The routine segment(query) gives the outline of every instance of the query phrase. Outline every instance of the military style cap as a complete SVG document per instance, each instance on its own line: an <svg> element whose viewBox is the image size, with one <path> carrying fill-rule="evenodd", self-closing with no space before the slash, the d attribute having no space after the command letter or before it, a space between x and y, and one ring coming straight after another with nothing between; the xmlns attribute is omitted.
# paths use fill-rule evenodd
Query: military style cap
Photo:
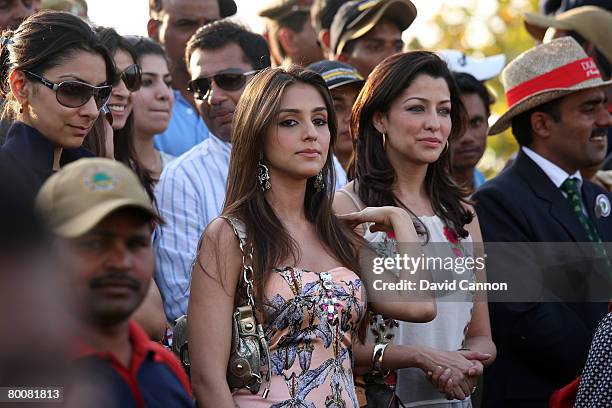
<svg viewBox="0 0 612 408"><path fill-rule="evenodd" d="M364 35L374 28L377 23L384 17L389 18L397 22L401 31L403 31L409 27L417 16L417 10L413 3L409 0L354 0L346 3L340 7L333 20L330 30L330 43L332 51L337 55L341 54L347 42L354 40Z"/></svg>
<svg viewBox="0 0 612 408"><path fill-rule="evenodd" d="M313 0L272 0L263 8L258 11L258 16L278 21L283 19L296 12L309 12L313 2Z"/></svg>
<svg viewBox="0 0 612 408"><path fill-rule="evenodd" d="M123 164L114 160L103 158L85 158L69 164L53 175L44 183L36 198L36 207L54 233L62 237L71 238L80 236L86 233L108 215L119 209L128 207L138 209L149 215L158 222L162 221L156 210L152 206L150 198L134 172Z"/></svg>

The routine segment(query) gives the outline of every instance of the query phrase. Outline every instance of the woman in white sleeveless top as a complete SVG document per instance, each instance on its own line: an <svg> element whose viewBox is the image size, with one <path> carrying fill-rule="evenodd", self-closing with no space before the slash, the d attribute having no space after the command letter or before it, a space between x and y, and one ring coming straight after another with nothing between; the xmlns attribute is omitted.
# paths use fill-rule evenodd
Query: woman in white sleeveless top
<svg viewBox="0 0 612 408"><path fill-rule="evenodd" d="M393 205L407 209L421 233L420 238L427 257L468 257L482 254L472 244L482 240L477 218L465 192L453 182L449 175L449 144L462 133L465 127L465 113L458 91L446 64L433 53L418 51L394 55L382 62L371 74L355 103L351 120L351 133L355 143L352 174L354 180L336 194L334 205L336 212L340 214L358 211L363 208ZM406 353L411 355L411 365L386 364L383 356L382 369L397 369L396 392L405 407L471 407L470 397L485 366L493 362L496 351L491 337L487 303L481 300L474 302L470 294L457 292L451 295L438 293L437 317L429 323L401 323L389 337L394 337L394 345L387 348L386 354ZM373 233L362 229L365 239L378 245L379 250L394 245L392 238L381 232ZM471 281L476 280L475 271L469 270L463 275ZM436 370L426 369L433 363Z"/></svg>

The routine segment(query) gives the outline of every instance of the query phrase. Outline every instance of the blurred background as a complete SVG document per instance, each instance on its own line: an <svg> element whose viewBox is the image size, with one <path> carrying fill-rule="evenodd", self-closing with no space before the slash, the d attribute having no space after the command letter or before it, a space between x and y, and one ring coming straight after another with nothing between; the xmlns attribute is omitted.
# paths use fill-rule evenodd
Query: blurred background
<svg viewBox="0 0 612 408"><path fill-rule="evenodd" d="M523 27L522 13L529 11L537 11L538 0L412 0L418 10L417 19L403 35L407 50L422 49L435 50L448 48L463 50L466 54L478 57L504 53L508 61L534 45L534 41ZM88 0L90 19L97 24L115 27L121 35L135 34L146 35L146 24L148 20L148 0ZM500 135L489 137L487 150L477 167L489 178L498 173L503 167L507 159L518 148L510 132L506 132ZM268 0L236 0L238 12L234 18L258 33L263 32L263 22L257 15L257 10L265 5ZM487 82L496 93L499 99L492 109L491 124L507 108L501 83L498 78Z"/></svg>

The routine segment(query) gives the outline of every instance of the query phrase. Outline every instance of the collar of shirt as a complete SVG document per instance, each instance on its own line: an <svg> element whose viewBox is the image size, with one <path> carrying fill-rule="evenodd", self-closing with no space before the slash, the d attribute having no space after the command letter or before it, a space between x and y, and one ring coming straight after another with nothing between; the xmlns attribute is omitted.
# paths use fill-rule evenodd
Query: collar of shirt
<svg viewBox="0 0 612 408"><path fill-rule="evenodd" d="M57 146L36 129L22 122L18 121L12 125L7 134L7 140L3 147L7 151L33 168L47 170L53 167L54 152ZM71 162L79 158L94 155L83 147L69 149L63 149L60 162L60 165Z"/></svg>
<svg viewBox="0 0 612 408"><path fill-rule="evenodd" d="M218 137L212 133L210 133L210 141L211 147L215 150L219 151L226 154L231 154L231 152L232 146L230 142L227 142Z"/></svg>
<svg viewBox="0 0 612 408"><path fill-rule="evenodd" d="M578 171L571 175L569 174L558 166L527 147L523 146L521 148L524 153L536 163L549 178L557 188L560 188L564 181L569 177L573 177L577 179L577 187L580 192L582 185L582 178L580 172Z"/></svg>
<svg viewBox="0 0 612 408"><path fill-rule="evenodd" d="M126 369L131 373L136 373L139 367L145 360L150 353L153 353L155 358L158 351L158 347L134 321L130 320L129 325L129 337L132 348L131 353L130 367L124 367L113 353L106 351L100 351L78 338L71 339L71 357L75 359L94 356L103 359L109 359L112 365Z"/></svg>

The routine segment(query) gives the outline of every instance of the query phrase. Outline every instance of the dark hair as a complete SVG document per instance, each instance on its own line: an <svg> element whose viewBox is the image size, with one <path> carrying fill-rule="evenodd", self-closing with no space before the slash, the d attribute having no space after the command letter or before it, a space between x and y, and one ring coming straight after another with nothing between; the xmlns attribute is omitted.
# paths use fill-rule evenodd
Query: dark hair
<svg viewBox="0 0 612 408"><path fill-rule="evenodd" d="M134 53L134 57L137 62L141 61L143 56L148 55L157 55L163 57L168 65L170 65L170 61L163 46L157 42L149 38L140 36L129 36L127 38L132 48Z"/></svg>
<svg viewBox="0 0 612 408"><path fill-rule="evenodd" d="M269 49L266 41L261 35L251 32L241 25L225 19L208 24L198 29L195 34L191 37L186 46L186 63L189 67L189 61L194 51L198 49L216 50L224 47L229 44L234 43L238 44L242 50L246 59L245 62L250 64L256 70L267 68L271 66Z"/></svg>
<svg viewBox="0 0 612 408"><path fill-rule="evenodd" d="M9 30L4 31L2 35L4 40L0 47L0 97L7 100L3 114L12 118L18 109L8 83L11 72L15 70L27 70L43 76L47 70L57 66L70 57L77 51L84 51L98 54L105 60L107 83L112 84L115 79L115 67L113 59L90 25L80 18L65 12L44 10L34 14L23 21L15 31Z"/></svg>
<svg viewBox="0 0 612 408"><path fill-rule="evenodd" d="M461 95L470 94L475 94L479 96L484 106L487 118L490 114L490 100L489 93L484 84L471 75L467 73L452 72Z"/></svg>
<svg viewBox="0 0 612 408"><path fill-rule="evenodd" d="M133 114L130 113L123 128L119 129L113 130L114 158L131 168L136 174L152 200L154 200L154 195L153 190L154 184L154 180L150 172L140 162L134 147L134 121ZM113 28L101 27L97 27L96 31L100 39L113 55L119 50L123 51L129 54L135 63L138 63L137 53L127 37L120 36Z"/></svg>
<svg viewBox="0 0 612 408"><path fill-rule="evenodd" d="M414 215L412 211L403 204L393 192L393 185L396 181L396 170L392 167L384 148L382 134L375 128L373 119L376 112L385 114L396 99L420 74L444 79L450 91L452 128L449 138L449 143L464 133L467 123L467 115L459 95L459 91L446 63L433 53L425 51L416 51L396 54L385 59L372 71L354 104L351 119L351 132L355 145L352 167L358 184L358 195L367 206L401 206ZM433 209L446 225L461 237L466 237L468 233L464 226L472 221L474 215L465 206L467 193L454 182L450 175L450 148L444 150L436 162L428 166L425 179L425 187Z"/></svg>
<svg viewBox="0 0 612 408"><path fill-rule="evenodd" d="M251 242L254 250L253 265L256 272L255 280L256 294L261 305L266 282L273 269L289 259L297 264L301 255L296 241L288 232L256 183L254 177L257 172L258 162L263 153L265 135L275 123L283 93L293 84L306 84L315 88L324 100L328 114L328 125L331 137L327 160L321 172L326 183L322 192L315 188L315 176L308 178L303 204L307 220L313 224L319 238L332 255L344 265L355 271L359 271L358 256L358 246L362 241L336 218L331 206L334 189L333 147L336 137L337 125L331 95L321 75L294 65L286 70L282 68L267 69L254 76L245 89L235 111L232 145L227 191L222 214L226 216L236 217L244 222L249 237L258 237Z"/></svg>
<svg viewBox="0 0 612 408"><path fill-rule="evenodd" d="M329 30L333 21L334 17L341 6L349 0L314 0L314 1L311 7L310 14L313 27L317 35L323 30Z"/></svg>
<svg viewBox="0 0 612 408"><path fill-rule="evenodd" d="M561 119L560 107L561 97L535 107L512 118L511 122L512 132L519 145L529 147L533 141L533 138L531 122L531 116L533 113L540 112L544 113L550 116L555 122L559 122Z"/></svg>

